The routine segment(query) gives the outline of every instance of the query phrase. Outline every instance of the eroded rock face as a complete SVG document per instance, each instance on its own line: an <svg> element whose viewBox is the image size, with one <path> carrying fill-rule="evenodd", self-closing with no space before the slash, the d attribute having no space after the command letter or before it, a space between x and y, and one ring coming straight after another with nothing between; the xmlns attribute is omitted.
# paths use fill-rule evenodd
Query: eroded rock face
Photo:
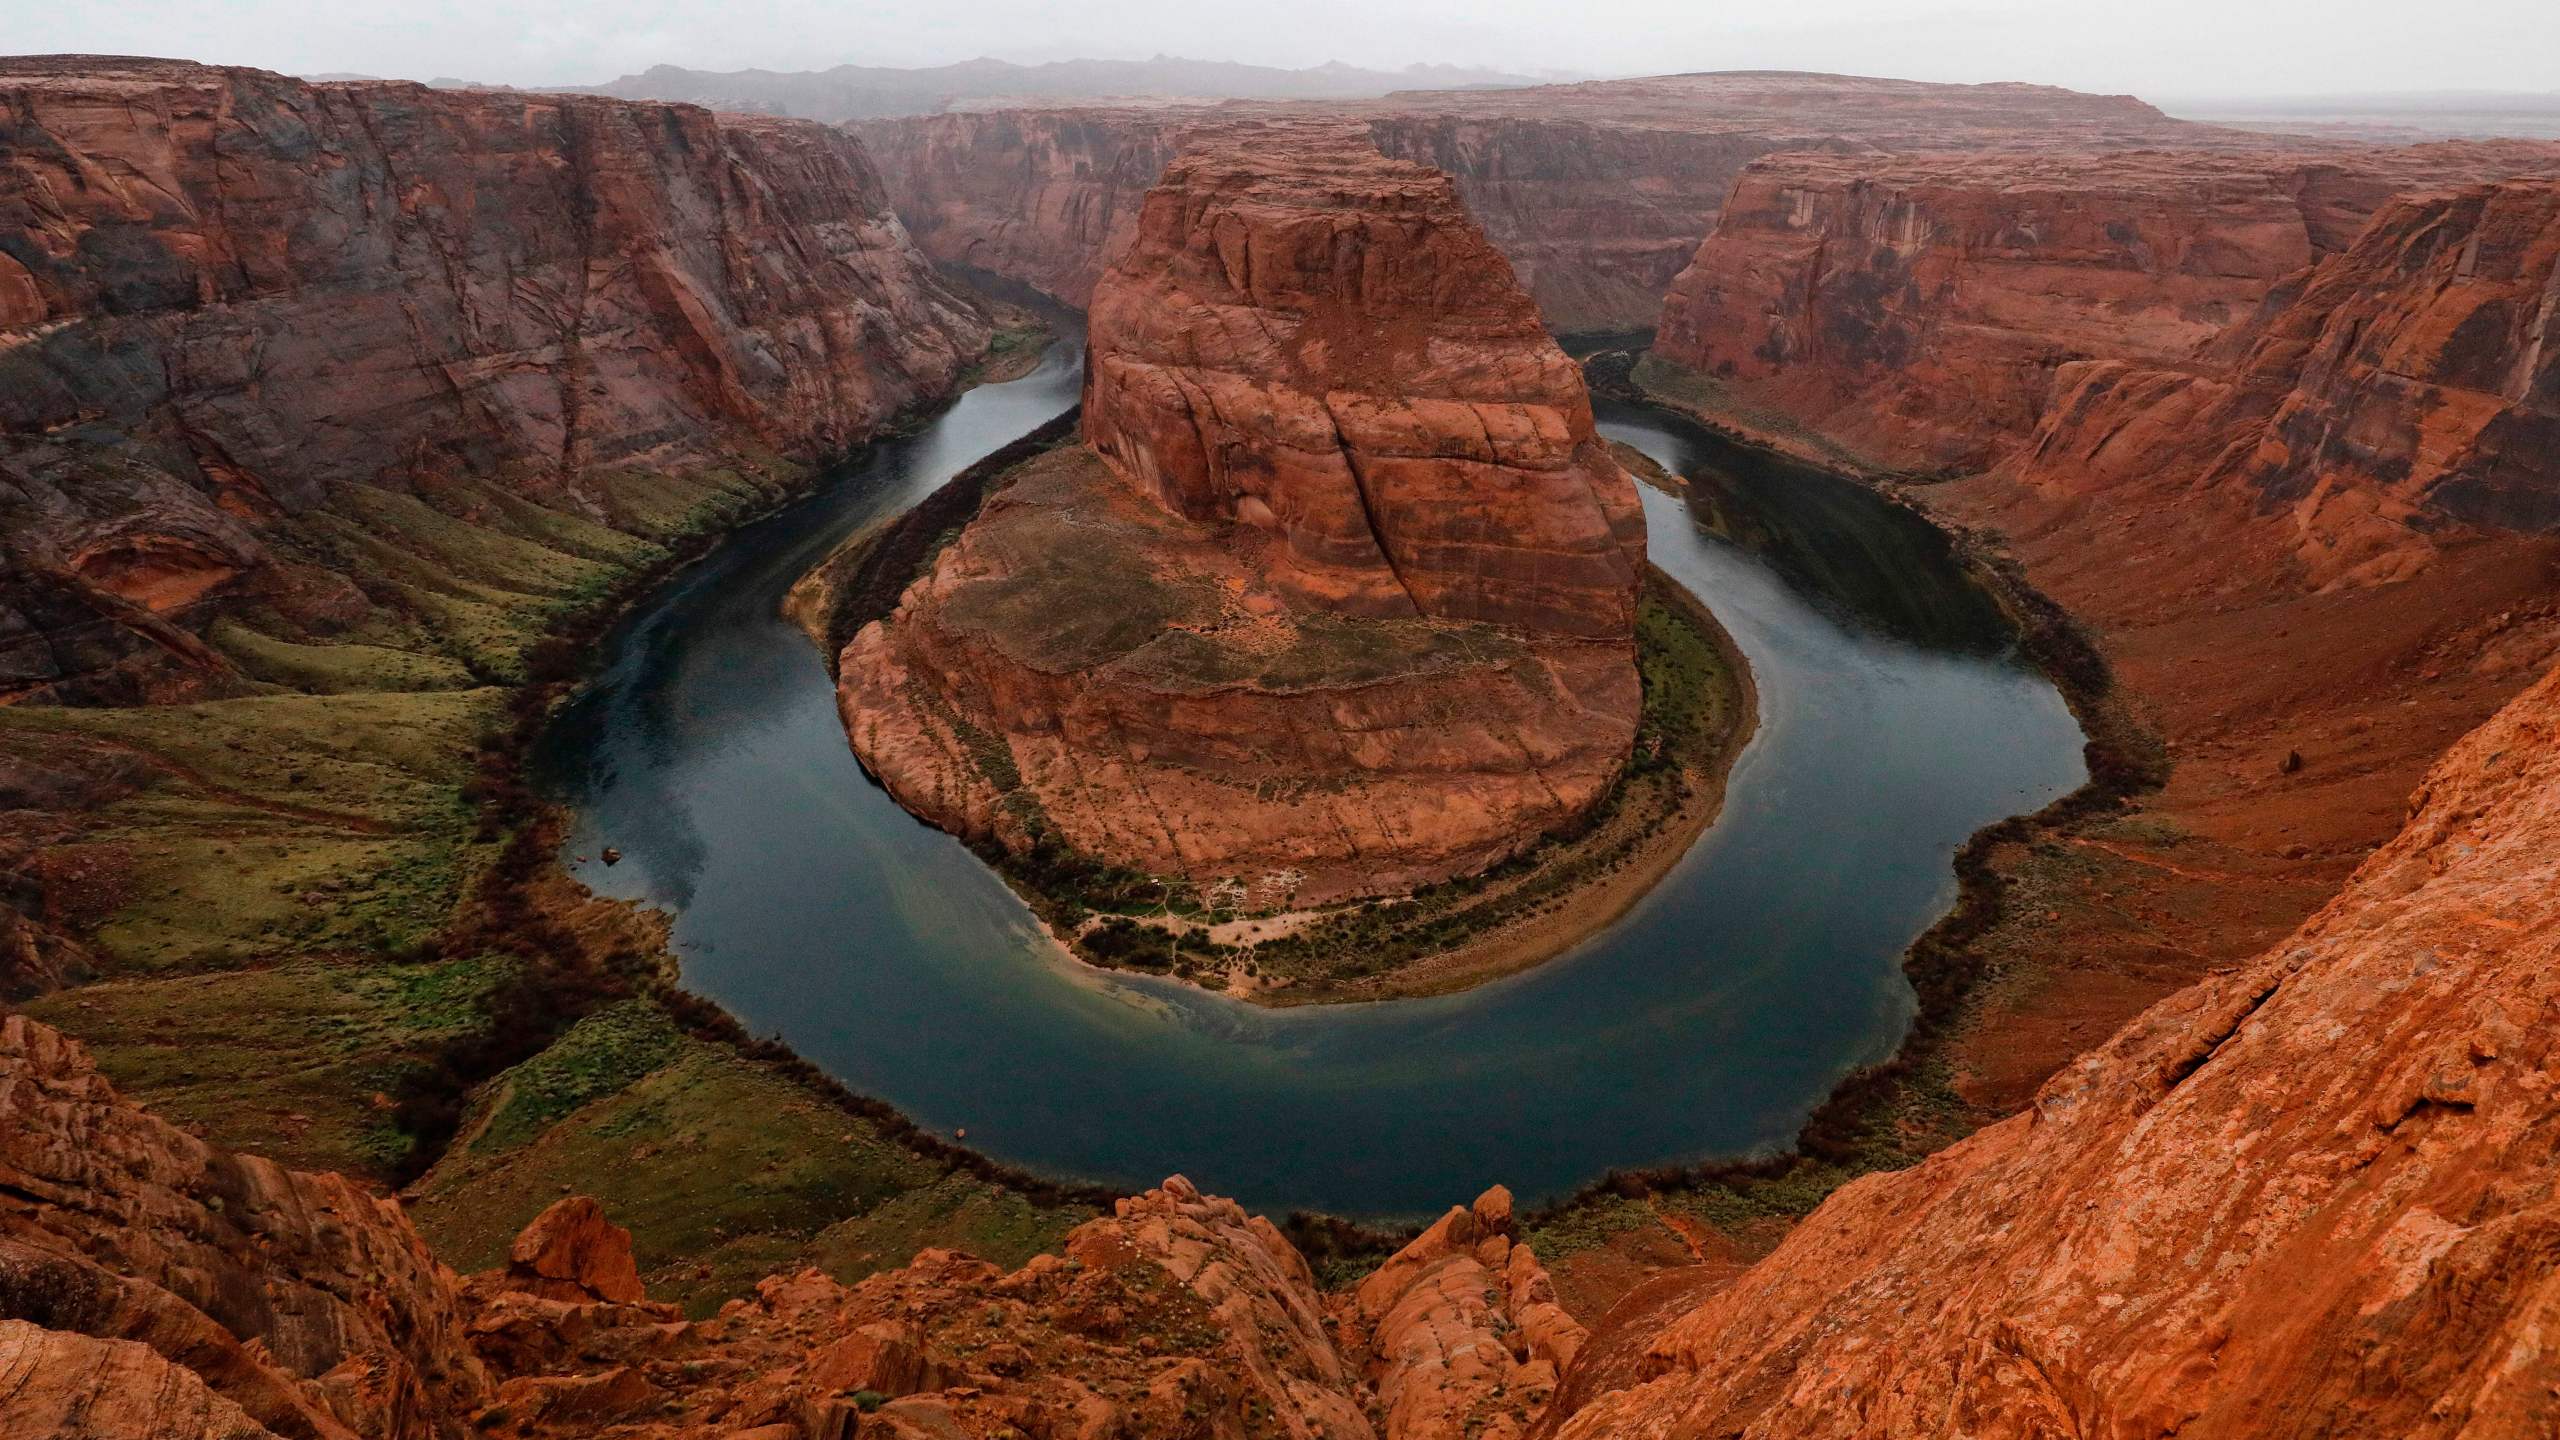
<svg viewBox="0 0 2560 1440"><path fill-rule="evenodd" d="M1360 1283L1339 1305L1342 1331L1352 1337L1374 1387L1385 1440L1433 1440L1450 1436L1515 1437L1538 1419L1588 1335L1557 1303L1552 1281L1527 1245L1517 1242L1510 1192L1495 1186L1468 1207L1452 1209Z"/></svg>
<svg viewBox="0 0 2560 1440"><path fill-rule="evenodd" d="M13 1312L102 1340L139 1342L196 1373L259 1422L283 1435L442 1435L486 1394L487 1378L464 1344L462 1307L456 1277L433 1259L399 1210L341 1176L292 1171L255 1157L217 1150L124 1103L75 1041L20 1016L0 1018L0 1192L0 1282Z"/></svg>
<svg viewBox="0 0 2560 1440"><path fill-rule="evenodd" d="M2516 181L2394 201L2348 250L2278 287L2261 308L2176 369L2107 362L2065 368L2052 412L2015 466L2023 483L2052 489L2153 495L2188 487L2233 491L2286 518L2293 558L2310 586L2380 583L2412 574L2446 537L2468 531L2543 534L2560 531L2560 352L2545 337L2560 301L2560 180Z"/></svg>
<svg viewBox="0 0 2560 1440"><path fill-rule="evenodd" d="M339 487L469 477L613 521L612 492L642 468L765 467L819 459L861 439L897 410L944 390L988 336L985 320L937 280L907 240L857 142L825 127L610 100L440 91L402 84L315 85L264 72L89 56L0 61L0 112L11 140L0 160L0 696L124 700L177 692L218 662L186 641L224 597L251 592L322 627L364 607L349 578L299 563L277 540Z"/></svg>
<svg viewBox="0 0 2560 1440"><path fill-rule="evenodd" d="M1772 150L1905 148L1994 143L2150 143L2219 133L2172 120L2140 101L2025 85L1960 86L1824 75L1735 72L1477 92L1416 92L1322 108L1363 122L1381 152L1443 170L1556 332L1650 328L1672 278L1692 259L1741 167ZM1310 115L1312 106L1233 104L1216 107L1093 107L984 111L865 123L853 127L880 159L893 202L929 254L1005 274L1080 307L1134 227L1140 200L1189 131L1250 119Z"/></svg>
<svg viewBox="0 0 2560 1440"><path fill-rule="evenodd" d="M1513 853L1598 803L1626 762L1641 697L1631 655L1643 527L1631 480L1598 441L1581 381L1439 173L1384 159L1351 126L1233 128L1201 141L1149 196L1137 236L1093 300L1085 422L1092 447L1058 450L1009 479L886 620L861 630L841 656L841 703L857 754L904 805L945 828L1022 850L1048 842L1269 904L1384 892L1477 869Z"/></svg>
<svg viewBox="0 0 2560 1440"><path fill-rule="evenodd" d="M257 1423L236 1404L207 1388L201 1379L143 1345L45 1329L14 1319L0 1319L0 1404L0 1417L9 1420L12 1434L34 1437L83 1437L87 1440L275 1440L275 1433Z"/></svg>
<svg viewBox="0 0 2560 1440"><path fill-rule="evenodd" d="M428 1257L396 1205L365 1196L342 1177L294 1172L198 1143L119 1099L74 1042L20 1016L0 1024L0 1434L148 1440L424 1440L465 1434L662 1440L709 1435L818 1440L864 1435L1102 1440L1170 1435L1376 1440L1435 1440L1519 1434L1581 1342L1497 1189L1439 1222L1357 1291L1328 1298L1278 1229L1180 1178L1126 1200L1015 1272L940 1249L849 1287L815 1271L773 1276L708 1320L690 1322L639 1292L626 1237L588 1197L565 1197L518 1236L506 1265L461 1282Z"/></svg>
<svg viewBox="0 0 2560 1440"><path fill-rule="evenodd" d="M2549 1434L2560 1419L2560 1364L2543 1338L2560 1291L2550 1238L2560 1226L2560 1028L2560 674L2551 675L2452 750L2419 790L2407 828L2295 935L2256 960L2172 997L2045 1085L2032 1108L1913 1167L1846 1186L1737 1283L1667 1329L1653 1348L1654 1379L1592 1402L1563 1427L1567 1437L1965 1435L2417 1436Z"/></svg>
<svg viewBox="0 0 2560 1440"><path fill-rule="evenodd" d="M635 1303L645 1299L628 1231L611 1223L593 1198L573 1195L553 1204L527 1226L510 1247L507 1269L509 1287L520 1291L562 1300Z"/></svg>
<svg viewBox="0 0 2560 1440"><path fill-rule="evenodd" d="M1178 160L1148 198L1135 239L1096 292L1091 317L1084 427L1094 447L1126 481L1185 519L1271 537L1263 552L1278 584L1352 613L1489 621L1530 631L1616 639L1630 630L1643 524L1631 481L1598 440L1577 369L1542 331L1536 312L1439 172L1384 160L1350 129L1274 127L1224 135Z"/></svg>
<svg viewBox="0 0 2560 1440"><path fill-rule="evenodd" d="M1108 261L1126 244L1145 196L1180 149L1180 137L1199 118L1188 111L1156 108L1082 107L1066 109L976 111L855 124L848 127L877 158L888 195L922 251L938 260L972 267L1024 283L1079 309L1087 305Z"/></svg>
<svg viewBox="0 0 2560 1440"><path fill-rule="evenodd" d="M2233 323L2247 319L2284 278L2340 246L2394 191L2560 167L2560 147L2514 144L2424 146L2331 158L2201 151L1864 157L1781 155L1752 165L1665 305L1657 353L1726 385L1739 400L1776 411L1888 463L1972 470L2017 451L2046 412L2059 366L2094 358L2147 366L2180 364Z"/></svg>

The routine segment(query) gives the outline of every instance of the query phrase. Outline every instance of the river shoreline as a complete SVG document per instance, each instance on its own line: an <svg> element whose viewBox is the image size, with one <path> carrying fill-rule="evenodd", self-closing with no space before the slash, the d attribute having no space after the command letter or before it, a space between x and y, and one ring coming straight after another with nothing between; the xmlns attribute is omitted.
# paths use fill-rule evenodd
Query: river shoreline
<svg viewBox="0 0 2560 1440"><path fill-rule="evenodd" d="M1051 893L1002 853L981 853L1033 912L1049 945L1066 962L1097 974L1152 975L1256 1006L1277 1009L1447 996L1520 973L1563 955L1626 916L1679 862L1719 816L1730 771L1758 728L1759 698L1748 659L1703 599L1649 564L1643 593L1669 611L1712 653L1720 685L1706 699L1723 724L1703 744L1686 745L1677 776L1622 774L1585 829L1544 840L1500 866L1410 895L1391 895L1300 911L1256 912L1223 919L1171 907L1136 915L1091 913L1077 896ZM832 678L841 652L860 627L893 611L907 582L929 564L943 537L973 516L987 493L1030 456L1071 439L1072 413L990 453L900 515L876 521L849 539L792 586L784 612L821 649ZM1384 970L1349 978L1295 976L1262 968L1264 944L1285 945L1396 907L1429 906L1443 922L1502 906L1517 897L1527 903L1448 944L1404 957ZM1227 963L1114 964L1083 941L1108 920L1139 925L1177 956L1191 935L1214 946ZM1645 461L1646 481L1671 494L1677 480ZM1544 893L1554 876L1582 871L1555 893Z"/></svg>
<svg viewBox="0 0 2560 1440"><path fill-rule="evenodd" d="M1658 1268L1682 1252L1701 1259L1696 1239L1664 1217L1703 1217L1742 1261L1772 1246L1794 1220L1856 1176L1911 1165L1995 1117L1973 1115L1950 1088L1951 1059L1973 1036L1993 959L1985 943L2008 918L2023 856L2039 838L2069 839L2162 784L2166 764L2157 740L2130 710L2097 643L2067 610L2034 586L1993 537L1948 523L1902 492L1914 479L1801 435L1757 424L1750 416L1705 409L1645 381L1641 365L1603 352L1585 361L1591 389L1676 415L1732 444L1763 451L1853 480L1947 536L1966 572L1990 594L2017 629L2020 651L2058 690L2082 729L2088 779L2035 811L1986 824L1955 855L1956 901L1905 952L1902 963L1920 1006L1894 1055L1843 1076L1785 1151L1763 1156L1610 1174L1533 1213L1533 1224L1556 1236L1608 1235L1589 1251L1599 1272ZM1558 1270L1560 1287L1574 1290L1572 1256ZM1679 1237L1672 1245L1649 1233L1657 1223Z"/></svg>
<svg viewBox="0 0 2560 1440"><path fill-rule="evenodd" d="M1718 741L1709 764L1683 769L1687 798L1668 821L1638 844L1622 868L1610 870L1573 890L1556 910L1533 914L1397 970L1376 987L1299 996L1227 991L1238 998L1278 1006L1418 998L1456 993L1534 968L1562 955L1609 928L1640 904L1720 818L1731 771L1758 731L1759 695L1748 660L1709 606L1685 588L1666 579L1658 591L1722 656L1734 681L1735 725Z"/></svg>

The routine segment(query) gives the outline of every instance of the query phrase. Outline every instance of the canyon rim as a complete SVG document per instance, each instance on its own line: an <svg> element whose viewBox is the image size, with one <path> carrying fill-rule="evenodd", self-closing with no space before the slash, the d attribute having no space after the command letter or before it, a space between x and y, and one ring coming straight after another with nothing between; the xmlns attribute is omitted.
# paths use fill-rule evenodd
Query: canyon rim
<svg viewBox="0 0 2560 1440"><path fill-rule="evenodd" d="M259 69L102 54L0 57L0 1432L61 1440L1570 1440L1623 1436L2472 1436L2560 1434L2560 141L2183 120L2163 105L2047 85L1747 71L1545 82L1516 66L1436 75L1159 60L907 71L647 72L601 87L307 80ZM854 815L811 846L725 856L895 913L792 935L765 992L811 1012L865 1005L884 1059L794 1050L706 989L697 804ZM990 1060L898 968L969 967L1018 1036L1093 1028L1192 1066L1143 1099L1185 1118L1110 1178L1002 1163L1006 1134L1108 1125L1111 1086L1041 1085L1028 1052ZM1367 1177L1399 1156L1349 1152L1391 1078L1451 1142L1431 1213L1255 1215L1207 1182L1262 1130L1229 1095L1321 1104L1282 1161ZM653 824L599 831L539 759L614 699L616 756L671 746L748 759ZM1711 912L1855 918L1776 980L1734 954L1631 985L1590 938ZM1518 1084L1609 1084L1651 1146L1525 1182ZM1877 802L1818 863L1789 847L1825 758L1776 741L1855 748ZM1460 1054L1404 1039L1580 986L1569 1035ZM1790 1143L1722 1147L1640 1121L1741 1113ZM1757 1060L1682 1085L1650 1058L1666 1038ZM2031 714L2084 749L2027 784ZM1962 750L1920 718L2012 717ZM696 647L681 626L754 630L764 647ZM931 1071L943 1110L903 1109L905 1071Z"/></svg>

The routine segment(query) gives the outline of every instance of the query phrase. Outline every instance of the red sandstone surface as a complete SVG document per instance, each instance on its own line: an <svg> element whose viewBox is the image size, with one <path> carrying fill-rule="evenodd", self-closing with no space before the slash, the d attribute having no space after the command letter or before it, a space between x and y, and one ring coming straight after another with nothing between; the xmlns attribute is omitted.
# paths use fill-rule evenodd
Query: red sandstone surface
<svg viewBox="0 0 2560 1440"><path fill-rule="evenodd" d="M2511 439L2549 426L2548 364L2534 324L2552 279L2549 181L2480 187L2394 203L2353 247L2286 282L2264 307L2175 369L2100 361L2064 367L2057 403L2022 457L1984 476L1913 492L1941 518L1996 534L2034 581L2097 632L2132 711L2165 740L2174 769L2133 819L2072 838L2067 861L2015 857L2038 898L2004 943L2017 977L1997 988L1963 1057L1969 1092L1996 1113L2022 1103L2050 1071L2159 997L2276 939L2333 893L2350 869L2401 822L2404 796L2437 755L2560 657L2560 544L2452 508L2493 493L2530 503L2535 487L2491 486L2537 452L2547 498L2552 445Z"/></svg>
<svg viewBox="0 0 2560 1440"><path fill-rule="evenodd" d="M2547 342L2560 268L2560 182L2528 180L2401 200L2386 208L2350 248L2285 284L2258 314L2177 370L2101 364L2076 367L2061 375L2053 414L2017 467L2022 483L2053 488L2231 486L2286 515L2294 557L2308 585L2372 583L2414 574L2443 541L2466 532L2548 533L2560 529L2560 352Z"/></svg>
<svg viewBox="0 0 2560 1440"><path fill-rule="evenodd" d="M1138 233L1093 299L1085 423L1092 449L1053 453L1004 486L886 619L860 632L841 657L842 705L857 753L901 802L943 827L1024 849L1051 833L1082 851L1146 870L1241 887L1259 903L1375 893L1482 868L1597 804L1626 761L1640 701L1631 643L1643 524L1631 480L1598 440L1581 380L1439 172L1382 158L1353 126L1272 124L1216 132L1175 163L1148 198Z"/></svg>
<svg viewBox="0 0 2560 1440"><path fill-rule="evenodd" d="M1095 1437L1168 1432L1318 1436L2069 1434L2516 1436L2548 1432L2560 1389L2539 1330L2551 1305L2556 1142L2551 1018L2560 996L2560 684L2552 675L2451 751L2421 787L2405 830L2292 938L2159 1006L2042 1089L2033 1108L1906 1171L1852 1183L1762 1262L1707 1291L1664 1285L1642 1359L1566 1318L1499 1189L1446 1216L1352 1289L1327 1297L1277 1230L1177 1180L1126 1201L1014 1273L939 1250L851 1287L814 1272L773 1277L712 1319L689 1323L627 1290L628 1247L590 1202L570 1197L527 1228L505 1268L463 1281L428 1257L399 1209L345 1184L210 1148L122 1101L74 1042L18 1016L0 1025L0 1288L13 1318L0 1323L0 1419L100 1436L754 1435L779 1440L841 1435Z"/></svg>
<svg viewBox="0 0 2560 1440"><path fill-rule="evenodd" d="M2255 310L2285 278L2346 245L2395 192L2560 170L2560 146L2505 142L2419 146L2308 158L2298 152L2175 150L1972 153L1883 157L1795 154L1760 160L1742 174L1714 229L1665 300L1657 354L1720 383L1737 402L1779 414L1889 464L1973 469L2016 452L2046 413L2059 367L2088 359L2176 365Z"/></svg>
<svg viewBox="0 0 2560 1440"><path fill-rule="evenodd" d="M1668 1328L1651 1348L1650 1379L1582 1406L1563 1436L2136 1435L2526 1436L2560 1428L2560 1372L2544 1339L2559 1283L2547 1237L2560 1222L2560 1108L2553 1104L2560 962L2560 676L2551 676L2453 749L2420 787L2406 828L2327 906L2273 950L2165 1001L2043 1087L2032 1108L1901 1173L1859 1180L1830 1199L1768 1258Z"/></svg>
<svg viewBox="0 0 2560 1440"><path fill-rule="evenodd" d="M814 1270L771 1277L709 1319L689 1323L639 1291L627 1236L586 1197L567 1196L527 1227L503 1268L461 1278L429 1256L401 1209L336 1176L298 1172L205 1145L121 1099L76 1042L20 1016L0 1032L0 1434L123 1440L427 1440L465 1435L831 1440L850 1435L1088 1440L1187 1433L1360 1440L1522 1435L1583 1343L1497 1189L1446 1215L1351 1293L1319 1293L1305 1261L1274 1226L1175 1178L1070 1233L1061 1249L1012 1272L945 1250L847 1287Z"/></svg>
<svg viewBox="0 0 2560 1440"><path fill-rule="evenodd" d="M616 492L644 471L767 470L840 452L904 407L944 392L988 337L985 319L938 280L903 235L858 144L827 127L601 99L433 91L405 83L311 84L270 73L147 60L39 56L0 61L0 106L12 139L0 163L0 648L0 697L128 698L220 686L220 660L192 637L227 601L255 597L325 631L365 608L350 578L304 562L278 538L348 485L409 491L465 477L616 525Z"/></svg>

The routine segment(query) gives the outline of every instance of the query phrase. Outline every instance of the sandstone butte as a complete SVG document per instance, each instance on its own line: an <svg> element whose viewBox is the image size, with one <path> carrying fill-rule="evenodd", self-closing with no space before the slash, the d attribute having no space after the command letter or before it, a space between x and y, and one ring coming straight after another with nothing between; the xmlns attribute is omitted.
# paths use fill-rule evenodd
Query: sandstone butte
<svg viewBox="0 0 2560 1440"><path fill-rule="evenodd" d="M1257 904L1384 892L1484 868L1594 807L1628 760L1640 703L1632 640L1644 527L1632 480L1599 442L1582 380L1439 172L1380 156L1358 128L1335 124L1251 123L1203 135L1149 194L1136 235L1092 298L1083 446L1054 451L1001 485L886 619L863 628L841 654L840 708L860 759L906 807L945 829L1022 849L1049 839L1132 868L1240 889Z"/></svg>
<svg viewBox="0 0 2560 1440"><path fill-rule="evenodd" d="M989 337L988 322L911 247L858 143L824 126L606 99L442 91L401 83L313 84L261 71L96 56L0 59L0 106L11 141L0 156L0 700L124 701L231 694L237 679L199 634L214 617L254 604L306 639L348 632L374 609L366 589L398 576L343 528L397 532L420 498L464 520L504 527L526 497L567 517L529 530L537 538L582 521L643 532L671 494L776 482L863 439L899 410L945 393Z"/></svg>
<svg viewBox="0 0 2560 1440"><path fill-rule="evenodd" d="M452 1440L463 1435L790 1440L1023 1436L1059 1440L1189 1434L1331 1440L1522 1436L1583 1344L1498 1189L1445 1215L1353 1290L1327 1295L1278 1229L1175 1178L1071 1232L1060 1249L1014 1272L940 1249L848 1287L815 1270L772 1276L712 1318L690 1322L641 1293L627 1235L584 1196L565 1197L529 1224L500 1268L461 1278L430 1255L400 1207L344 1180L210 1147L119 1097L78 1043L20 1015L0 1022L0 1434L124 1440Z"/></svg>
<svg viewBox="0 0 2560 1440"><path fill-rule="evenodd" d="M1020 281L1081 308L1136 225L1144 197L1189 132L1242 117L1323 114L1356 116L1384 154L1447 171L1469 211L1509 262L1556 332L1650 329L1672 278L1692 259L1743 166L1776 150L1821 149L1860 153L2015 143L2104 147L2226 144L2240 134L2173 120L2139 100L2025 84L1956 85L1786 72L1725 72L1504 90L1401 93L1374 101L1322 105L1108 106L977 110L852 125L879 162L896 209L927 254Z"/></svg>
<svg viewBox="0 0 2560 1440"><path fill-rule="evenodd" d="M1760 159L1741 173L1711 232L1664 299L1656 354L1719 383L1731 403L1802 426L1887 465L1975 470L2020 451L2054 401L2057 370L2083 360L2178 366L2259 308L2289 276L2344 249L2395 193L2560 171L2560 146L2529 142L2460 142L2324 153L2235 149L2047 150L1881 156L1799 153Z"/></svg>

